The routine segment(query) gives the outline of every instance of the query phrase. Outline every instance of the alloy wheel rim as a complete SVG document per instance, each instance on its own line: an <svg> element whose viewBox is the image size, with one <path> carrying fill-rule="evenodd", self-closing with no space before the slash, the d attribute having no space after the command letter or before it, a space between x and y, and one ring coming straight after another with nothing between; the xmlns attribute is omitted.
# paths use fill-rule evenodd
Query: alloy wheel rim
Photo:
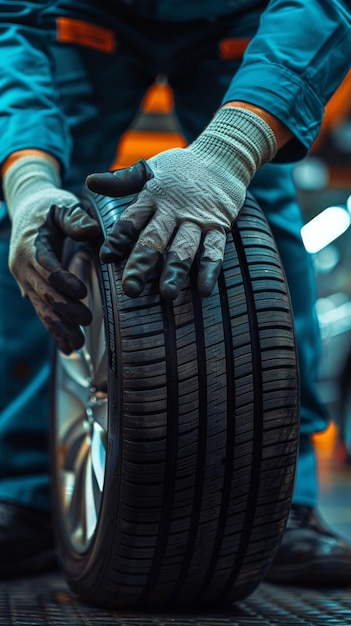
<svg viewBox="0 0 351 626"><path fill-rule="evenodd" d="M86 337L83 347L67 356L58 351L56 360L55 389L55 418L56 462L61 510L65 530L74 549L80 552L88 548L94 535L98 522L104 488L106 460L108 417L107 371L106 338L101 297L97 275L92 262L87 254L81 252L74 257L69 269L85 283L88 292L84 302L93 312L93 320L90 326L81 329Z"/></svg>

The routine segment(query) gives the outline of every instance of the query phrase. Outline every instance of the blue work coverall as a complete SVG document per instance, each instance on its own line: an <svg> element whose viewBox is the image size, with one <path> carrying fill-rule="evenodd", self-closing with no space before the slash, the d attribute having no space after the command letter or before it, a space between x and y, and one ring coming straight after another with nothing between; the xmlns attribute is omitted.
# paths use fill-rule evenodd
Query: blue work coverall
<svg viewBox="0 0 351 626"><path fill-rule="evenodd" d="M299 354L301 385L301 434L294 502L313 506L317 503L318 485L311 435L325 429L327 416L317 397L316 384L320 342L315 310L315 286L310 260L303 247L300 236L302 217L296 201L292 175L292 163L305 155L319 131L324 106L348 70L351 45L350 12L342 0L297 0L288 3L284 0L179 0L66 0L46 2L37 1L0 2L0 164L15 150L34 148L49 152L61 162L64 188L79 192L87 173L109 169L114 159L116 144L135 116L146 90L160 74L166 76L174 92L176 113L184 136L189 142L202 131L222 102L237 100L250 102L271 112L291 130L294 137L279 153L275 163L267 165L257 173L250 187L266 214L279 248L291 292ZM8 244L10 225L2 202L0 229L0 500L49 509L49 480L46 442L48 422L49 337L28 301L21 298L19 290L7 267ZM237 52L249 41L243 60Z"/></svg>

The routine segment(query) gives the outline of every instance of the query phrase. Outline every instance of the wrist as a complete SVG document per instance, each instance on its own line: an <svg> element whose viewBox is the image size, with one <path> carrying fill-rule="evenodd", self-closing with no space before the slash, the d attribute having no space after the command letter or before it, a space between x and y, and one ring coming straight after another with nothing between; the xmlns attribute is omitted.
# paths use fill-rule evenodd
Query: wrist
<svg viewBox="0 0 351 626"><path fill-rule="evenodd" d="M49 160L41 156L33 155L32 156L22 157L14 162L8 170L3 179L3 187L4 197L7 204L8 212L11 218L25 206L36 194L44 192L44 190L55 190L61 188L61 180L56 166Z"/></svg>
<svg viewBox="0 0 351 626"><path fill-rule="evenodd" d="M13 152L9 155L3 163L1 167L1 176L4 177L12 166L18 161L23 158L32 157L40 157L45 159L51 163L59 173L60 167L58 161L52 156L44 151L39 150L35 149L24 149Z"/></svg>
<svg viewBox="0 0 351 626"><path fill-rule="evenodd" d="M248 110L258 115L269 125L273 132L277 143L277 149L279 149L285 145L293 136L290 130L277 118L267 111L253 104L241 101L232 101L223 105L222 108L239 108Z"/></svg>
<svg viewBox="0 0 351 626"><path fill-rule="evenodd" d="M270 126L260 116L249 110L238 107L222 107L199 137L188 148L203 158L212 168L216 170L219 176L225 180L235 179L248 186L257 169L272 159L276 153L277 147L275 136Z"/></svg>

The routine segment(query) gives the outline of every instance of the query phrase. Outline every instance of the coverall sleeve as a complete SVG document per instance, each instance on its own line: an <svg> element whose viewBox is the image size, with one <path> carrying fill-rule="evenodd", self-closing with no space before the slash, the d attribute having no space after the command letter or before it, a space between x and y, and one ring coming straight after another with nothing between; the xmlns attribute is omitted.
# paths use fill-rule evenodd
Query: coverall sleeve
<svg viewBox="0 0 351 626"><path fill-rule="evenodd" d="M233 79L223 99L223 104L233 100L239 100L254 104L270 112L289 128L295 137L279 151L276 160L287 161L297 160L305 155L318 134L324 113L324 107L346 74L351 65L351 10L348 0L285 0L271 0L261 17L259 28L246 50L241 67Z"/></svg>
<svg viewBox="0 0 351 626"><path fill-rule="evenodd" d="M17 150L29 148L34 148L45 151L57 158L62 165L63 169L67 168L71 147L71 139L69 129L58 103L58 98L53 81L47 30L41 27L40 20L41 11L48 4L45 0L19 1L7 0L0 3L0 137L0 163L4 162L8 155Z"/></svg>

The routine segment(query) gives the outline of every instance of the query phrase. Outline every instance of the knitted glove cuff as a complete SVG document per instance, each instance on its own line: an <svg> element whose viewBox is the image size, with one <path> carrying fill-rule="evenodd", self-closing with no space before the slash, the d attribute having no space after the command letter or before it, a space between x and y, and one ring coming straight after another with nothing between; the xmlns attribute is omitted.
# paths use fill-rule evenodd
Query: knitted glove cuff
<svg viewBox="0 0 351 626"><path fill-rule="evenodd" d="M7 204L8 212L11 219L13 219L16 213L21 211L23 204L27 204L33 196L39 193L44 193L49 190L60 189L61 183L60 175L53 164L47 159L35 156L24 157L15 162L5 175L3 179L3 187L4 197Z"/></svg>
<svg viewBox="0 0 351 626"><path fill-rule="evenodd" d="M218 174L223 176L224 180L228 185L228 177L233 176L247 187L258 168L268 162L275 156L277 149L277 144L275 136L269 125L258 115L246 109L228 106L220 109L207 127L201 134L189 147L192 152L202 157Z"/></svg>

